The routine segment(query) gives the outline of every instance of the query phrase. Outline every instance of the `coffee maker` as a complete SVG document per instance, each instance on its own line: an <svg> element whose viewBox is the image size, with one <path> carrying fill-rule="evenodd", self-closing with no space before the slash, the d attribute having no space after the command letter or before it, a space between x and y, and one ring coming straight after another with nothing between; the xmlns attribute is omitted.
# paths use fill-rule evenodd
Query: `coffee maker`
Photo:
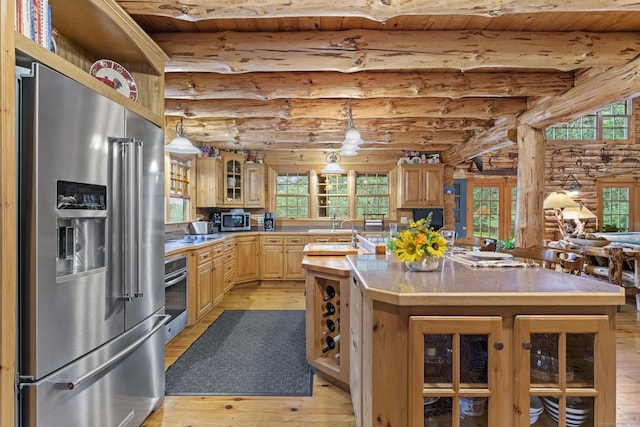
<svg viewBox="0 0 640 427"><path fill-rule="evenodd" d="M263 222L264 226L264 231L275 231L275 214L271 212L265 212L264 214L264 218Z"/></svg>

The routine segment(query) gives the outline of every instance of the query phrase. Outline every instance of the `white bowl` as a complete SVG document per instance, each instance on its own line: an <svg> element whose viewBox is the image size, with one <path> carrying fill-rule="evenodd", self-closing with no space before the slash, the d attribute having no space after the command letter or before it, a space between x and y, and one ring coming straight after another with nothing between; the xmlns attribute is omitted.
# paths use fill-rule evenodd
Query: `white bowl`
<svg viewBox="0 0 640 427"><path fill-rule="evenodd" d="M530 415L538 415L543 412L544 409L542 401L538 396L531 396L530 399Z"/></svg>

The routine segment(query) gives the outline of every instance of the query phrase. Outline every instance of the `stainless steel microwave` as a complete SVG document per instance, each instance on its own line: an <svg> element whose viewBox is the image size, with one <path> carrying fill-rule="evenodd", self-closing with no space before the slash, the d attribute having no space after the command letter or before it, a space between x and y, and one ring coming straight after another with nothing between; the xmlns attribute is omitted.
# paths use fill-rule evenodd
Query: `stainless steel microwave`
<svg viewBox="0 0 640 427"><path fill-rule="evenodd" d="M250 218L250 213L244 213L222 212L221 214L220 231L247 231L251 229Z"/></svg>

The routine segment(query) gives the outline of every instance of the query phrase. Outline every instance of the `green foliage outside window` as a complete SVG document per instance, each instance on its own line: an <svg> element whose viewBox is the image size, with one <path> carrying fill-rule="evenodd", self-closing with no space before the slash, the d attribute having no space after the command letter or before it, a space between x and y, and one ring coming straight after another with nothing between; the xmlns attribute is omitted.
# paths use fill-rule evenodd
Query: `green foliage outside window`
<svg viewBox="0 0 640 427"><path fill-rule="evenodd" d="M309 218L309 174L290 174L284 173L277 175L276 182L276 216L283 218Z"/></svg>
<svg viewBox="0 0 640 427"><path fill-rule="evenodd" d="M611 228L616 227L618 231L625 231L629 229L630 211L630 189L627 187L604 187L602 190L602 218L603 230L605 224Z"/></svg>
<svg viewBox="0 0 640 427"><path fill-rule="evenodd" d="M382 174L371 173L367 174L358 174L356 178L356 218L363 218L363 214L385 214L388 218L389 214L389 178L387 173Z"/></svg>
<svg viewBox="0 0 640 427"><path fill-rule="evenodd" d="M493 238L497 240L499 228L499 208L500 204L498 187L475 187L473 190L473 236Z"/></svg>
<svg viewBox="0 0 640 427"><path fill-rule="evenodd" d="M548 140L625 140L629 139L629 128L630 118L632 114L631 109L631 105L629 101L622 101L603 108L593 115L584 116L568 123L559 124L545 129L545 135Z"/></svg>

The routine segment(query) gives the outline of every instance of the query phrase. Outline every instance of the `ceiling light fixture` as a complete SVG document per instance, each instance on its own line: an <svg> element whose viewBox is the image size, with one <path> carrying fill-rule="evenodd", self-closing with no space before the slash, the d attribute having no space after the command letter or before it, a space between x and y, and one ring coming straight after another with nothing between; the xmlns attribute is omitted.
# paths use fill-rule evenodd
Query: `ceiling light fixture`
<svg viewBox="0 0 640 427"><path fill-rule="evenodd" d="M186 138L183 123L183 119L181 116L180 122L176 124L176 136L169 144L165 145L164 150L171 153L182 154L200 154L200 149L194 146L189 139Z"/></svg>
<svg viewBox="0 0 640 427"><path fill-rule="evenodd" d="M331 151L326 157L327 166L321 170L321 173L328 174L340 174L346 171L339 165L340 157L338 153Z"/></svg>
<svg viewBox="0 0 640 427"><path fill-rule="evenodd" d="M358 146L363 143L363 141L359 132L355 127L353 122L352 107L352 100L349 100L349 128L345 134L345 138L343 142L343 147L347 147L347 146L351 147Z"/></svg>

